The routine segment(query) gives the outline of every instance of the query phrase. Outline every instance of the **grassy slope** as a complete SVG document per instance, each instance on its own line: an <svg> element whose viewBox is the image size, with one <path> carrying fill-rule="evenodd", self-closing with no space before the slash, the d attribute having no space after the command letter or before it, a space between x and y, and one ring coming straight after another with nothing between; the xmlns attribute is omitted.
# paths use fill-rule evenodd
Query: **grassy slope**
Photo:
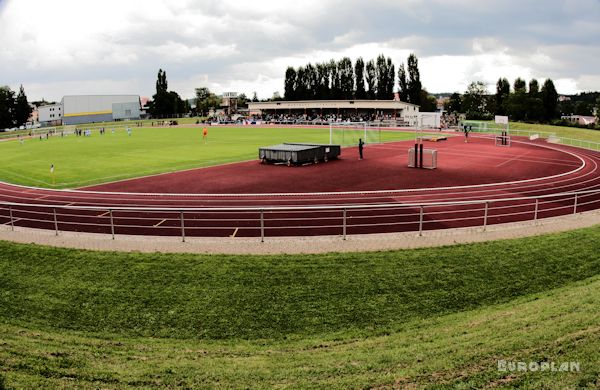
<svg viewBox="0 0 600 390"><path fill-rule="evenodd" d="M96 133L91 137L53 137L48 140L30 139L22 145L17 140L0 142L0 180L19 184L57 188L75 187L163 172L220 164L257 158L258 147L285 142L329 142L329 129L269 128L243 127L234 128L209 127L209 142L205 145L202 140L201 127L190 128L133 128L133 135L129 137L123 130L101 136ZM397 132L382 132L382 138L387 141L413 138L413 134ZM50 164L55 164L55 186L50 173Z"/></svg>
<svg viewBox="0 0 600 390"><path fill-rule="evenodd" d="M41 384L53 386L200 385L266 386L296 383L337 387L421 383L457 384L460 380L478 388L506 377L514 384L583 385L598 379L600 356L600 289L600 227L542 237L441 248L349 255L248 257L101 253L0 243L0 361L8 384L31 387ZM523 360L581 361L583 370L580 374L550 373L497 373L496 359Z"/></svg>

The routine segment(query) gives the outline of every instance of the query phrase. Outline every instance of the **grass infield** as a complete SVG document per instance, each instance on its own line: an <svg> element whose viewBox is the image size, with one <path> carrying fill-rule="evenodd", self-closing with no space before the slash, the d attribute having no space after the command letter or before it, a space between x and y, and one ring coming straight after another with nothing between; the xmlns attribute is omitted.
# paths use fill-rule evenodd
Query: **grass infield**
<svg viewBox="0 0 600 390"><path fill-rule="evenodd" d="M531 238L437 248L375 253L269 256L182 255L93 252L0 242L0 373L5 387L27 388L42 387L112 388L147 387L209 387L268 388L281 386L342 388L431 386L480 388L485 386L564 387L598 386L600 351L600 226L592 228ZM580 362L580 372L500 372L496 361Z"/></svg>
<svg viewBox="0 0 600 390"><path fill-rule="evenodd" d="M248 160L258 158L258 147L287 142L329 143L329 129L297 128L221 127L208 127L208 140L205 144L202 135L202 126L195 127L143 128L133 127L131 137L122 128L112 133L109 126L105 135L101 135L96 131L89 137L78 137L71 135L64 137L54 136L47 140L27 139L22 143L16 140L0 142L0 180L16 184L49 188L73 188L153 174ZM414 132L381 131L382 142L413 139ZM49 168L53 164L55 168L53 175Z"/></svg>

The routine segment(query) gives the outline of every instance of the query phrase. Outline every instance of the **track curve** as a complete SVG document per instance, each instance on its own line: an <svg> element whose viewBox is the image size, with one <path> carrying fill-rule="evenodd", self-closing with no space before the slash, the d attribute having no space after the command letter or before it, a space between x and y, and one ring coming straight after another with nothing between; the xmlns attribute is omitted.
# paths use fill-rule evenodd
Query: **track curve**
<svg viewBox="0 0 600 390"><path fill-rule="evenodd" d="M514 141L532 150L528 157L520 157L520 164L532 163L532 177L525 176L521 179L479 183L474 179L470 184L440 187L312 192L212 194L111 192L94 190L51 190L0 183L0 224L48 229L104 233L153 235L234 236L337 235L440 229L512 222L561 215L600 208L600 153L561 145L551 145L540 140L532 142L522 139ZM557 154L535 158L535 150L554 150ZM550 175L535 175L536 169L545 173L554 163L554 169ZM478 142L492 142L482 137Z"/></svg>

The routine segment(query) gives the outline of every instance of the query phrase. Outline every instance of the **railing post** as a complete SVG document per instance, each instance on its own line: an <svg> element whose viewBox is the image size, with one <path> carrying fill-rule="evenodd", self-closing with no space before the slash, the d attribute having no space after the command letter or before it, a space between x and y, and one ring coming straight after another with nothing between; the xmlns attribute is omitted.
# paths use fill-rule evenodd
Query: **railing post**
<svg viewBox="0 0 600 390"><path fill-rule="evenodd" d="M539 208L539 198L536 198L535 201L534 219L534 221L537 225L538 214Z"/></svg>
<svg viewBox="0 0 600 390"><path fill-rule="evenodd" d="M347 224L347 210L345 207L343 210L343 240L346 240Z"/></svg>
<svg viewBox="0 0 600 390"><path fill-rule="evenodd" d="M54 223L55 227L55 235L58 236L58 224L57 217L56 208L53 208Z"/></svg>
<svg viewBox="0 0 600 390"><path fill-rule="evenodd" d="M419 236L422 236L423 225L424 207L422 206L420 206L420 210L419 225Z"/></svg>
<svg viewBox="0 0 600 390"><path fill-rule="evenodd" d="M109 209L110 220L111 232L112 237L113 241L115 239L115 235L114 222L112 209Z"/></svg>
<svg viewBox="0 0 600 390"><path fill-rule="evenodd" d="M578 195L576 192L574 199L574 205L573 214L576 214L577 213L578 199Z"/></svg>
<svg viewBox="0 0 600 390"><path fill-rule="evenodd" d="M484 214L484 218L483 231L485 232L487 228L488 214L489 204L490 203L486 201L485 203Z"/></svg>
<svg viewBox="0 0 600 390"><path fill-rule="evenodd" d="M264 242L264 210L262 209L260 209L260 228L261 242Z"/></svg>
<svg viewBox="0 0 600 390"><path fill-rule="evenodd" d="M12 208L10 205L9 207L10 222L11 226L11 231L14 231L14 222Z"/></svg>
<svg viewBox="0 0 600 390"><path fill-rule="evenodd" d="M181 230L182 242L185 242L185 228L184 219L184 215L183 211L180 212Z"/></svg>

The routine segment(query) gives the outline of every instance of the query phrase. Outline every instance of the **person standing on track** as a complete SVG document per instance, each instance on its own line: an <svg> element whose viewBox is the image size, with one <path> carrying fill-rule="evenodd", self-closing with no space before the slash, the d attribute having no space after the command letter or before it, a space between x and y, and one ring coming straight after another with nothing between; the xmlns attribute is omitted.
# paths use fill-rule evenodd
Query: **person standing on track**
<svg viewBox="0 0 600 390"><path fill-rule="evenodd" d="M465 125L464 128L465 139L465 143L468 143L468 139L469 133L471 129L470 126Z"/></svg>
<svg viewBox="0 0 600 390"><path fill-rule="evenodd" d="M359 160L363 160L363 153L364 143L360 137L359 139L358 147L359 155Z"/></svg>
<svg viewBox="0 0 600 390"><path fill-rule="evenodd" d="M206 127L204 127L202 132L203 138L204 143L206 144L207 141L208 131Z"/></svg>

